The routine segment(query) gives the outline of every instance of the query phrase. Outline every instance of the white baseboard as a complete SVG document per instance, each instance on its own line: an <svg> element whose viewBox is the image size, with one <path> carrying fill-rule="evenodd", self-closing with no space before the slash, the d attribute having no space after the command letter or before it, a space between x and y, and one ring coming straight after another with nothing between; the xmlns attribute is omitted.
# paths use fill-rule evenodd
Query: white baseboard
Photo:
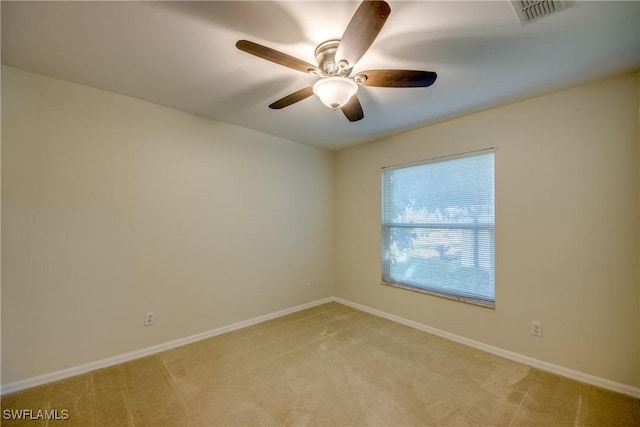
<svg viewBox="0 0 640 427"><path fill-rule="evenodd" d="M22 380L2 385L0 389L0 395L4 395L75 376L99 369L115 365L161 352L177 347L250 326L306 309L333 301L333 296L297 306L232 324L186 337L145 348L128 353L91 362L77 366Z"/></svg>
<svg viewBox="0 0 640 427"><path fill-rule="evenodd" d="M111 366L154 354L177 347L250 326L306 309L333 301L395 322L475 348L524 364L582 382L631 396L635 398L640 398L640 388L627 385L536 359L470 339L375 309L337 297L328 297L322 299L247 320L235 323L208 331L131 352L34 377L2 385L0 389L0 395L4 395L82 374L95 370Z"/></svg>
<svg viewBox="0 0 640 427"><path fill-rule="evenodd" d="M372 308L340 298L334 296L333 300L339 303L410 327L457 342L473 348L479 349L520 363L582 382L620 393L629 395L635 398L640 398L640 388L613 381L550 363L526 356L454 334Z"/></svg>

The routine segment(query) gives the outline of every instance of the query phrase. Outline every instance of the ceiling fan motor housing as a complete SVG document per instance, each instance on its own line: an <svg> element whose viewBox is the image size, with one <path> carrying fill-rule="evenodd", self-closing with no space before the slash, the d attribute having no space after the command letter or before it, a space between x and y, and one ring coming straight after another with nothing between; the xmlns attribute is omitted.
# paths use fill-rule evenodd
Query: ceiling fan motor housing
<svg viewBox="0 0 640 427"><path fill-rule="evenodd" d="M340 39L330 39L318 45L315 50L315 57L319 68L324 76L334 76L338 75L343 76L348 76L351 71L350 65L345 61L336 62L335 55L338 47L340 43Z"/></svg>

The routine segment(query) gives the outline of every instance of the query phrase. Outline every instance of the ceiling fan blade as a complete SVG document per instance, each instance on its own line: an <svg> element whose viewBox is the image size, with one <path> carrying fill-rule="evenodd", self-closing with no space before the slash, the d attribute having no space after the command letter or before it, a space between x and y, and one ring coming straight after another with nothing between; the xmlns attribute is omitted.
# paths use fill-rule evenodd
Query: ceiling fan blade
<svg viewBox="0 0 640 427"><path fill-rule="evenodd" d="M355 94L346 105L342 106L342 111L346 117L349 121L353 122L363 119L364 115L361 104L360 104L359 100Z"/></svg>
<svg viewBox="0 0 640 427"><path fill-rule="evenodd" d="M292 93L276 101L269 105L269 108L274 109L281 109L288 106L305 99L313 94L313 87L309 86Z"/></svg>
<svg viewBox="0 0 640 427"><path fill-rule="evenodd" d="M399 88L418 87L427 87L433 84L438 76L435 72L427 71L403 70L367 70L357 74L354 79L362 85L376 87L395 87Z"/></svg>
<svg viewBox="0 0 640 427"><path fill-rule="evenodd" d="M353 16L346 29L342 37L335 56L337 61L346 60L350 67L356 64L373 43L379 33L384 25L391 11L390 6L384 1L369 1L365 0L361 4Z"/></svg>
<svg viewBox="0 0 640 427"><path fill-rule="evenodd" d="M235 44L238 49L261 58L289 68L307 73L319 72L317 67L304 61L289 55L265 46L246 40L240 40Z"/></svg>

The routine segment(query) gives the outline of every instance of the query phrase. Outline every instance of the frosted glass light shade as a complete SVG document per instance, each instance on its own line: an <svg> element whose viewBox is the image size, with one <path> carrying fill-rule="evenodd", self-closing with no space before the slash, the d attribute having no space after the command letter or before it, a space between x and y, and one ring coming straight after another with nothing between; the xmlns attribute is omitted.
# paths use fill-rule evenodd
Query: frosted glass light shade
<svg viewBox="0 0 640 427"><path fill-rule="evenodd" d="M335 110L345 105L357 91L358 87L356 83L351 79L338 76L334 76L330 77L326 77L317 81L313 86L313 91L315 95L319 97L322 102L327 106Z"/></svg>

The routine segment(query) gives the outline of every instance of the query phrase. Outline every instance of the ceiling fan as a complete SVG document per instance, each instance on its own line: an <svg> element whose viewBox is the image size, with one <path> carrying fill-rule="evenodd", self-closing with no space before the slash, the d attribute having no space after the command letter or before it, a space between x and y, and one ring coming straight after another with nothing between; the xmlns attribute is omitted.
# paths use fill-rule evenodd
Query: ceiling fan
<svg viewBox="0 0 640 427"><path fill-rule="evenodd" d="M300 101L314 94L327 106L335 110L340 109L349 121L354 122L362 119L364 114L356 93L359 86L400 88L427 87L433 84L438 76L435 72L428 71L381 69L358 72L352 78L350 75L354 66L371 46L385 23L391 11L390 6L385 1L373 0L364 0L351 19L341 39L333 39L320 43L315 50L317 66L268 47L246 40L240 40L235 44L238 49L269 61L306 73L310 73L321 77L314 84L292 93L270 104L269 108L280 109Z"/></svg>

